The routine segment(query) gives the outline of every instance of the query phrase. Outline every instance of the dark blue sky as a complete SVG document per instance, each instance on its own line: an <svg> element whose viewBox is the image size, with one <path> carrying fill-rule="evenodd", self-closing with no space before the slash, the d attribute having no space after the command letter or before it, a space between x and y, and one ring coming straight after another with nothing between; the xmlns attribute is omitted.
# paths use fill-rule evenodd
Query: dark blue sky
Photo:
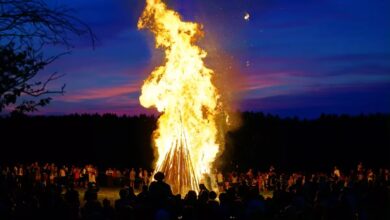
<svg viewBox="0 0 390 220"><path fill-rule="evenodd" d="M353 114L383 112L390 112L390 2L383 0L231 0L168 0L168 5L181 13L184 19L202 23L205 31L205 38L199 43L209 54L207 64L216 70L218 77L227 83L223 89L235 97L236 107L241 110L262 111L286 116L315 117L323 113L342 113ZM161 53L155 50L151 33L145 30L138 31L136 25L138 19L144 6L144 0L77 0L57 1L49 0L50 4L57 5L63 4L76 10L76 15L90 25L99 40L94 50L87 39L77 39L72 54L62 58L51 65L41 77L56 70L67 75L56 83L67 83L66 94L62 96L55 96L51 105L41 110L40 114L64 114L78 112L99 113L110 112L122 114L135 114L152 111L143 109L138 102L139 92L142 82L154 67L161 63ZM249 22L244 19L245 12L250 14ZM50 49L49 53L53 53L59 49Z"/></svg>

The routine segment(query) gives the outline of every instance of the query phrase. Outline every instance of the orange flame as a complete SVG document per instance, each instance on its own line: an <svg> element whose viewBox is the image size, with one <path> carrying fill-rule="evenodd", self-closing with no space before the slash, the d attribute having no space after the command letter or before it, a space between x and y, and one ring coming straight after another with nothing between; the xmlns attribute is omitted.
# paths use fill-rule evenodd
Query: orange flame
<svg viewBox="0 0 390 220"><path fill-rule="evenodd" d="M203 35L200 24L182 21L178 13L170 9L160 0L147 0L146 8L138 22L138 29L146 28L151 30L155 37L156 48L162 48L165 53L165 64L156 68L144 82L140 99L141 105L147 108L156 107L158 111L162 113L158 120L158 129L154 132L153 139L158 152L158 158L156 164L156 171L164 171L167 177L167 171L172 173L166 181L172 185L174 193L186 193L186 190L196 190L203 174L209 173L213 163L223 143L223 137L218 128L218 121L227 121L227 116L222 109L221 97L212 81L214 72L205 66L203 60L207 54L204 50L193 44ZM183 179L190 179L184 184Z"/></svg>

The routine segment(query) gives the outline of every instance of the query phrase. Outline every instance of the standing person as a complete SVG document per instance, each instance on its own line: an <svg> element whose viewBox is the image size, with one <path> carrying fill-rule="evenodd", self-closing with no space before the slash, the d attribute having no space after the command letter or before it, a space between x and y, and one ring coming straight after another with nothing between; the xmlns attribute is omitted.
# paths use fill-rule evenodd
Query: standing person
<svg viewBox="0 0 390 220"><path fill-rule="evenodd" d="M116 177L118 182L118 186L122 186L121 187L123 186L122 182L123 184L123 176L121 171L119 170L121 169L117 169L116 172Z"/></svg>
<svg viewBox="0 0 390 220"><path fill-rule="evenodd" d="M269 169L268 176L268 187L270 190L274 190L275 188L276 178L276 174L275 169L273 165L271 165Z"/></svg>
<svg viewBox="0 0 390 220"><path fill-rule="evenodd" d="M149 192L150 198L152 203L155 208L160 208L165 206L168 202L170 197L172 197L172 193L171 188L168 184L163 181L165 177L165 175L161 172L157 172L154 176L155 181L152 182L149 187Z"/></svg>
<svg viewBox="0 0 390 220"><path fill-rule="evenodd" d="M80 176L79 181L80 179L79 186L82 187L86 187L87 173L87 171L86 166L82 168L80 172Z"/></svg>
<svg viewBox="0 0 390 220"><path fill-rule="evenodd" d="M144 186L148 186L149 184L149 177L148 172L145 168L143 171L143 182Z"/></svg>
<svg viewBox="0 0 390 220"><path fill-rule="evenodd" d="M38 165L35 169L35 182L39 184L40 182L41 184L42 176L41 169Z"/></svg>
<svg viewBox="0 0 390 220"><path fill-rule="evenodd" d="M106 183L108 187L112 187L113 183L113 170L110 168L108 168L105 173L106 175Z"/></svg>
<svg viewBox="0 0 390 220"><path fill-rule="evenodd" d="M219 192L223 192L224 190L224 179L223 175L221 171L220 170L217 174L217 183Z"/></svg>
<svg viewBox="0 0 390 220"><path fill-rule="evenodd" d="M138 182L137 180L138 184L138 187L137 187L140 192L142 190L143 182L143 172L142 168L139 168L138 175Z"/></svg>
<svg viewBox="0 0 390 220"><path fill-rule="evenodd" d="M21 186L24 174L24 169L22 165L19 165L19 166L15 168L16 172L16 176L17 176L16 180L17 180L19 186Z"/></svg>
<svg viewBox="0 0 390 220"><path fill-rule="evenodd" d="M247 178L252 179L253 177L253 170L251 167L246 174Z"/></svg>
<svg viewBox="0 0 390 220"><path fill-rule="evenodd" d="M124 169L122 173L123 179L122 177L123 181L123 185L125 186L129 186L130 182L129 181L129 175L130 169Z"/></svg>
<svg viewBox="0 0 390 220"><path fill-rule="evenodd" d="M232 188L232 172L228 172L224 179L225 179L224 182L224 189L226 190L230 188L231 186Z"/></svg>
<svg viewBox="0 0 390 220"><path fill-rule="evenodd" d="M238 176L236 172L233 172L232 175L232 181L231 179L232 183L233 188L234 187L238 186Z"/></svg>
<svg viewBox="0 0 390 220"><path fill-rule="evenodd" d="M66 176L67 185L73 185L74 187L74 174L75 166L73 165L71 166L66 166L66 168L67 178Z"/></svg>
<svg viewBox="0 0 390 220"><path fill-rule="evenodd" d="M91 182L90 181L89 177L90 179L90 174L92 171L92 165L87 165L86 169L87 173L86 177L87 175L87 183Z"/></svg>
<svg viewBox="0 0 390 220"><path fill-rule="evenodd" d="M59 184L62 185L66 185L66 175L65 166L64 166L60 168L59 173Z"/></svg>
<svg viewBox="0 0 390 220"><path fill-rule="evenodd" d="M257 184L259 192L263 192L264 190L264 183L263 179L262 174L261 172L257 172Z"/></svg>
<svg viewBox="0 0 390 220"><path fill-rule="evenodd" d="M367 181L370 183L374 182L375 178L375 175L372 169L368 169L367 174Z"/></svg>
<svg viewBox="0 0 390 220"><path fill-rule="evenodd" d="M112 171L112 174L113 186L119 186L119 180L118 182L117 171L115 167Z"/></svg>
<svg viewBox="0 0 390 220"><path fill-rule="evenodd" d="M360 161L357 167L357 172L358 180L361 181L364 179L365 175L365 171L363 165L362 161L361 163Z"/></svg>
<svg viewBox="0 0 390 220"><path fill-rule="evenodd" d="M73 181L74 185L78 186L79 185L80 173L80 169L77 167L75 167L73 171Z"/></svg>
<svg viewBox="0 0 390 220"><path fill-rule="evenodd" d="M364 170L363 163L361 162L359 162L357 166L357 172L362 173L360 172L364 172Z"/></svg>
<svg viewBox="0 0 390 220"><path fill-rule="evenodd" d="M45 188L48 184L49 182L49 176L47 172L43 172L42 175L42 184Z"/></svg>
<svg viewBox="0 0 390 220"><path fill-rule="evenodd" d="M88 173L88 183L91 183L96 184L96 180L97 172L95 168L91 165L89 168Z"/></svg>
<svg viewBox="0 0 390 220"><path fill-rule="evenodd" d="M52 167L50 170L50 177L49 175L50 184L54 184L55 181L57 177L57 173L56 169Z"/></svg>
<svg viewBox="0 0 390 220"><path fill-rule="evenodd" d="M336 180L339 180L341 176L341 173L337 166L335 166L333 172L334 177L335 175Z"/></svg>
<svg viewBox="0 0 390 220"><path fill-rule="evenodd" d="M135 168L131 168L131 170L129 174L130 183L130 187L134 189L136 174L136 173L134 169Z"/></svg>
<svg viewBox="0 0 390 220"><path fill-rule="evenodd" d="M257 176L253 174L252 178L250 182L250 186L254 188L256 188L258 186L257 181L258 181Z"/></svg>

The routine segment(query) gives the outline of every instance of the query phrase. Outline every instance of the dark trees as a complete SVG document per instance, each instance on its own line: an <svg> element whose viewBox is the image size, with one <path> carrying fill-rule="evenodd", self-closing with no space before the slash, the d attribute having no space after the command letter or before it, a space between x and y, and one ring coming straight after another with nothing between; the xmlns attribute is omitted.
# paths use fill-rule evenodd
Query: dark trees
<svg viewBox="0 0 390 220"><path fill-rule="evenodd" d="M346 172L351 168L355 169L358 162L362 161L365 166L374 167L390 167L390 114L380 114L361 116L346 116L324 115L314 120L301 120L294 118L280 118L276 116L247 112L242 114L242 126L238 129L227 134L227 139L225 150L216 165L229 169L234 169L237 164L242 171L246 171L250 167L262 170L268 169L270 165L274 165L278 170L303 171L331 170L336 164ZM49 161L84 164L90 162L100 166L147 167L152 165L153 157L153 151L151 145L152 132L156 127L156 117L140 116L125 117L113 115L69 115L67 116L40 116L0 117L0 148L4 150L0 155L0 167L2 162L34 162L34 160L45 162Z"/></svg>

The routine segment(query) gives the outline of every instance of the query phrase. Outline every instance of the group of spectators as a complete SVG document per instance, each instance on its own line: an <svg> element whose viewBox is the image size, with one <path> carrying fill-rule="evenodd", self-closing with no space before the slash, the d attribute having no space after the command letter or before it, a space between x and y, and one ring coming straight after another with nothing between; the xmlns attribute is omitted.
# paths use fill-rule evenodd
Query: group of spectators
<svg viewBox="0 0 390 220"><path fill-rule="evenodd" d="M13 166L5 166L1 168L1 174L9 179L13 179L18 186L25 182L30 182L36 184L41 184L44 186L56 184L63 185L67 185L71 183L77 186L86 187L88 183L96 183L98 174L97 168L89 164L82 167L73 166L58 166L53 163L50 164L48 163L41 165L37 162L28 165L26 164L17 164Z"/></svg>
<svg viewBox="0 0 390 220"><path fill-rule="evenodd" d="M349 172L343 172L337 167L327 173L305 173L301 172L287 173L280 172L271 167L267 172L254 172L253 168L245 172L215 172L212 177L218 187L212 188L201 184L200 192L190 191L185 195L173 195L169 185L164 182L164 174L159 172L155 174L151 183L151 172L143 169L117 169L109 168L101 172L93 165L79 166L58 166L54 164L42 164L35 163L28 165L0 166L0 219L146 219L271 219L390 219L390 173L388 169L365 169L361 163L353 170ZM113 204L106 198L98 198L99 186L115 186L120 187L118 200ZM86 188L85 192L81 199L79 188Z"/></svg>
<svg viewBox="0 0 390 220"><path fill-rule="evenodd" d="M137 172L134 168L128 169L124 169L108 168L104 173L104 178L101 178L102 182L102 184L109 187L116 186L123 186L128 185L132 188L141 189L143 185L148 185L150 180L151 175L152 173L146 169L140 168L139 168Z"/></svg>
<svg viewBox="0 0 390 220"><path fill-rule="evenodd" d="M141 189L143 185L148 185L151 174L148 170L140 168L136 172L134 168L128 169L123 169L109 168L104 171L99 171L97 167L91 164L88 164L84 166L79 166L73 165L69 166L65 165L59 166L53 163L40 164L37 162L30 164L17 164L13 166L8 166L0 167L2 175L14 179L17 185L21 185L24 180L45 186L56 184L66 186L70 184L76 187L87 188L88 184L96 184L109 187L122 187L126 185L135 188Z"/></svg>
<svg viewBox="0 0 390 220"><path fill-rule="evenodd" d="M303 185L307 181L311 181L319 179L322 179L326 182L334 184L337 183L343 183L346 187L357 180L361 181L366 180L371 183L377 180L388 183L390 179L390 173L389 169L380 168L376 174L373 169L365 169L361 161L357 166L357 168L345 173L341 172L337 166L334 167L332 172L323 173L323 172L312 173L298 172L287 173L283 172L276 172L274 167L272 165L269 170L265 172L258 171L256 174L251 168L246 172L239 172L235 171L223 173L218 171L215 176L219 191L224 191L229 188L241 185L246 185L258 188L259 192L268 192L276 190L281 191L285 191L289 189L298 182L302 182Z"/></svg>

